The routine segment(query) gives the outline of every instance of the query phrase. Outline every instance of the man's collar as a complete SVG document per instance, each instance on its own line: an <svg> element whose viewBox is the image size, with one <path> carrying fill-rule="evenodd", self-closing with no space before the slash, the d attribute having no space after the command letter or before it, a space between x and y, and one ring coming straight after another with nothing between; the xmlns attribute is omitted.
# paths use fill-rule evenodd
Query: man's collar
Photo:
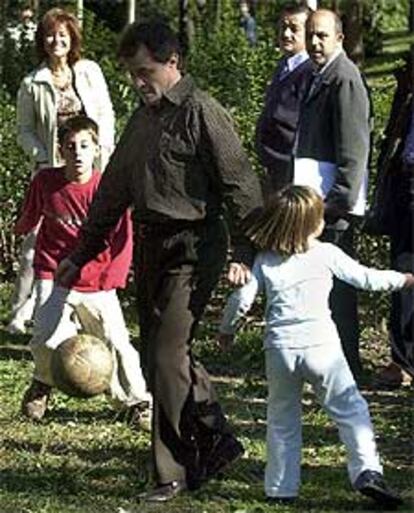
<svg viewBox="0 0 414 513"><path fill-rule="evenodd" d="M179 105L191 94L195 87L194 81L190 75L186 74L169 90L164 94L164 98L176 105Z"/></svg>
<svg viewBox="0 0 414 513"><path fill-rule="evenodd" d="M302 51L295 54L286 58L286 63L289 70L289 72L291 72L297 67L309 58L308 54L306 50L302 50Z"/></svg>

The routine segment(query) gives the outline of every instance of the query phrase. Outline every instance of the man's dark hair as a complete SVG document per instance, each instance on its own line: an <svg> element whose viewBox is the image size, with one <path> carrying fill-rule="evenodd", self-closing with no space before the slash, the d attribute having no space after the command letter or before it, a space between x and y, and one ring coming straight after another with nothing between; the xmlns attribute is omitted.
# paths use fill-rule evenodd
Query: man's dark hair
<svg viewBox="0 0 414 513"><path fill-rule="evenodd" d="M282 6L280 12L279 16L291 15L304 14L308 15L313 11L305 4L300 2L298 3L289 3Z"/></svg>
<svg viewBox="0 0 414 513"><path fill-rule="evenodd" d="M179 59L179 67L181 67L182 59L182 53L178 37L174 32L166 23L158 21L139 23L135 22L127 26L121 37L117 54L120 60L132 58L136 53L140 46L145 46L150 53L153 59L161 63L167 63L174 53L178 55Z"/></svg>

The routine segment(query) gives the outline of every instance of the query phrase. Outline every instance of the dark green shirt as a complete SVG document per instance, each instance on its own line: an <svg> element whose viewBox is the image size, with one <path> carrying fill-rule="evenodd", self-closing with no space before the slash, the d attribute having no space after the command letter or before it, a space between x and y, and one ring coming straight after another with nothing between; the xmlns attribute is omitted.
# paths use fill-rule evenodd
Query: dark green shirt
<svg viewBox="0 0 414 513"><path fill-rule="evenodd" d="M127 125L104 174L90 211L89 220L83 231L84 235L82 247L70 258L78 264L84 264L103 247L106 235L127 208L133 206L135 210L135 219L146 224L159 224L177 221L199 221L222 215L225 206L228 210L233 224L239 227L262 206L262 197L258 178L252 170L229 116L222 106L207 94L196 87L191 77L187 75L165 94L158 106L144 106L137 109Z"/></svg>

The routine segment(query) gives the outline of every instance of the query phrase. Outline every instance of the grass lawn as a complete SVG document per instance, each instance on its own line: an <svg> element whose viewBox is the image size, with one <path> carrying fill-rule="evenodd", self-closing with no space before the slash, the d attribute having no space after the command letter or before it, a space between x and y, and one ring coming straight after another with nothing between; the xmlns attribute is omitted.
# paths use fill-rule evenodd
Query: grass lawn
<svg viewBox="0 0 414 513"><path fill-rule="evenodd" d="M353 492L347 479L344 447L339 443L335 427L316 405L312 394L306 388L303 400L304 418L303 483L299 502L293 507L268 506L264 501L263 487L266 396L259 325L243 332L231 352L224 355L218 352L211 340L213 332L209 323L205 325L196 343L196 350L212 373L223 405L246 449L245 456L220 479L213 480L194 494L186 494L163 506L149 506L138 502L138 494L151 485L151 470L148 434L133 432L128 426L115 420L115 411L103 396L87 400L72 399L60 393L54 395L50 411L41 424L33 424L20 416L19 409L22 394L31 377L32 365L29 354L23 349L28 337L12 337L0 330L0 513L107 513L135 512L258 513L272 511L365 512L374 510L372 502ZM362 390L369 402L388 481L403 494L407 504L400 511L413 511L412 389L405 388L394 392L378 392L365 385ZM387 349L382 334L365 329L363 353L368 381L376 365L383 363ZM10 288L3 286L0 290L0 321L6 320L6 302Z"/></svg>

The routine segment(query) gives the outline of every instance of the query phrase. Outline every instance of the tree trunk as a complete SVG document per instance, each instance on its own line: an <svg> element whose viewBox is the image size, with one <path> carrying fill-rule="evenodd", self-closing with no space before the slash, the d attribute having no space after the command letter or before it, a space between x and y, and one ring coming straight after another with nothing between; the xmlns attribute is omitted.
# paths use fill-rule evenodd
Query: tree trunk
<svg viewBox="0 0 414 513"><path fill-rule="evenodd" d="M184 55L188 52L190 41L190 28L189 5L189 0L179 0L179 38L181 47Z"/></svg>
<svg viewBox="0 0 414 513"><path fill-rule="evenodd" d="M84 11L84 5L83 0L77 0L77 16L79 23L79 24L82 28L83 23Z"/></svg>
<svg viewBox="0 0 414 513"><path fill-rule="evenodd" d="M344 47L349 57L358 65L362 64L364 57L363 33L362 29L363 17L363 0L347 0L344 4L343 18L345 39L344 40Z"/></svg>
<svg viewBox="0 0 414 513"><path fill-rule="evenodd" d="M129 24L134 22L135 20L135 0L128 0L128 10L127 23Z"/></svg>

